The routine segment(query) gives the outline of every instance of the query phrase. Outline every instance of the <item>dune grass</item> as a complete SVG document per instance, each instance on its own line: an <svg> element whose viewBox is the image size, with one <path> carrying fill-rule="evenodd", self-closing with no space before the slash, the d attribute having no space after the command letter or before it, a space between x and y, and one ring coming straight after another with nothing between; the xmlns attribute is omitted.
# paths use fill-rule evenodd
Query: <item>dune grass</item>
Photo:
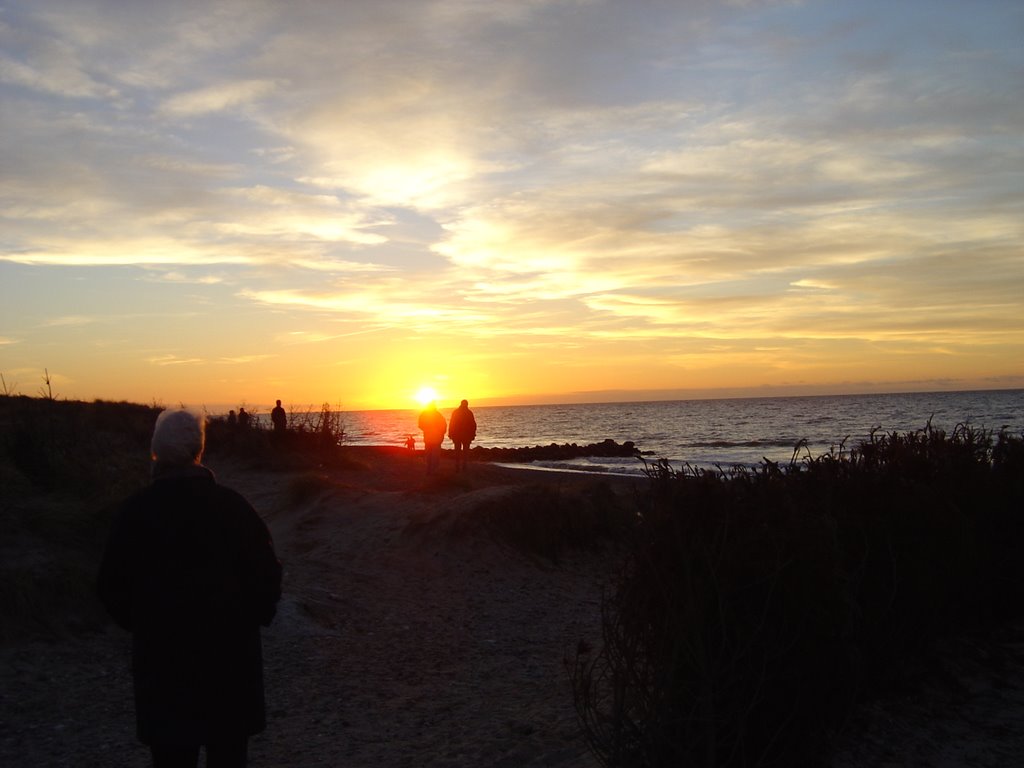
<svg viewBox="0 0 1024 768"><path fill-rule="evenodd" d="M52 636L102 625L105 619L94 596L95 571L112 515L113 503L148 482L148 445L158 408L100 401L87 403L18 396L0 397L0 541L0 642L28 636Z"/></svg>
<svg viewBox="0 0 1024 768"><path fill-rule="evenodd" d="M562 555L571 550L593 550L618 539L629 530L634 514L630 507L603 482L594 481L563 486L550 483L524 485L499 498L480 505L462 524L485 530L495 539L523 553L557 565Z"/></svg>
<svg viewBox="0 0 1024 768"><path fill-rule="evenodd" d="M910 662L935 639L1017 616L1024 605L1024 561L1018 556L1024 541L1024 439L960 426L950 435L928 428L908 434L877 434L851 451L842 450L782 466L767 462L754 469L675 471L663 462L650 467L650 485L627 563L603 605L604 646L597 652L582 650L570 664L577 707L594 752L606 766L824 765L830 741L858 702L898 680Z"/></svg>

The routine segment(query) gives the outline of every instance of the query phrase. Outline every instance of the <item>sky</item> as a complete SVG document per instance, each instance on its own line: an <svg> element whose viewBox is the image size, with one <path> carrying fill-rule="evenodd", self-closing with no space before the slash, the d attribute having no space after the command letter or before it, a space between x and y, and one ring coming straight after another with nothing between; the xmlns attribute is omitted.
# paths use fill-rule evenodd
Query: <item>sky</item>
<svg viewBox="0 0 1024 768"><path fill-rule="evenodd" d="M0 393L190 405L330 404L346 409L414 407L417 393L432 388L440 404L567 402L756 394L810 394L1024 387L1024 4L1017 0L825 1L589 0L318 0L260 1L0 0Z"/></svg>

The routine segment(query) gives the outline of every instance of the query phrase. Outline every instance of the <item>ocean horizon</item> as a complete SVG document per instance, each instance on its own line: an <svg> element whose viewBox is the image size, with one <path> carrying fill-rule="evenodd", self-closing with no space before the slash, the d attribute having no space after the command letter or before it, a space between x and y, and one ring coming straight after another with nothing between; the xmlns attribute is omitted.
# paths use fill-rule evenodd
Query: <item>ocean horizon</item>
<svg viewBox="0 0 1024 768"><path fill-rule="evenodd" d="M787 462L795 457L816 456L844 446L849 449L870 438L871 432L909 432L931 427L948 433L961 424L995 433L1024 434L1024 389L947 392L795 396L473 407L479 429L474 447L524 447L571 444L584 445L610 439L620 443L632 441L644 459L583 457L571 460L533 462L534 468L642 474L645 461L667 460L674 466L754 466L764 461ZM422 448L421 436L416 426L418 409L341 411L346 445L404 445L410 434ZM440 408L447 419L452 408Z"/></svg>

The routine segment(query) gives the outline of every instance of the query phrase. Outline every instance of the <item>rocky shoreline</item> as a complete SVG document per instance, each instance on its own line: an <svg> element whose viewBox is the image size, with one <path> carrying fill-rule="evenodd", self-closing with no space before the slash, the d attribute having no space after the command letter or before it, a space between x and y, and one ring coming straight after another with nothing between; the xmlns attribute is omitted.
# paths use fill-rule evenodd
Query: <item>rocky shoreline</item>
<svg viewBox="0 0 1024 768"><path fill-rule="evenodd" d="M582 445L571 443L560 444L552 443L546 446L520 447L489 447L475 446L470 449L470 455L474 460L481 461L520 463L535 461L547 461L564 460L585 457L637 457L642 454L631 440L619 443L609 438L601 442Z"/></svg>

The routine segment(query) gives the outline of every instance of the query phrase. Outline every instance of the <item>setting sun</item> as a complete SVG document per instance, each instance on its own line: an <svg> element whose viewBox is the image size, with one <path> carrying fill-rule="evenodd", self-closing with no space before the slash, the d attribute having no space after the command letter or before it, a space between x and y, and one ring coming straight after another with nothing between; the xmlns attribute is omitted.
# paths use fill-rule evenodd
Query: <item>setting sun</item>
<svg viewBox="0 0 1024 768"><path fill-rule="evenodd" d="M415 393L415 398L419 405L424 406L431 402L436 401L438 396L436 390L432 387L424 385Z"/></svg>

